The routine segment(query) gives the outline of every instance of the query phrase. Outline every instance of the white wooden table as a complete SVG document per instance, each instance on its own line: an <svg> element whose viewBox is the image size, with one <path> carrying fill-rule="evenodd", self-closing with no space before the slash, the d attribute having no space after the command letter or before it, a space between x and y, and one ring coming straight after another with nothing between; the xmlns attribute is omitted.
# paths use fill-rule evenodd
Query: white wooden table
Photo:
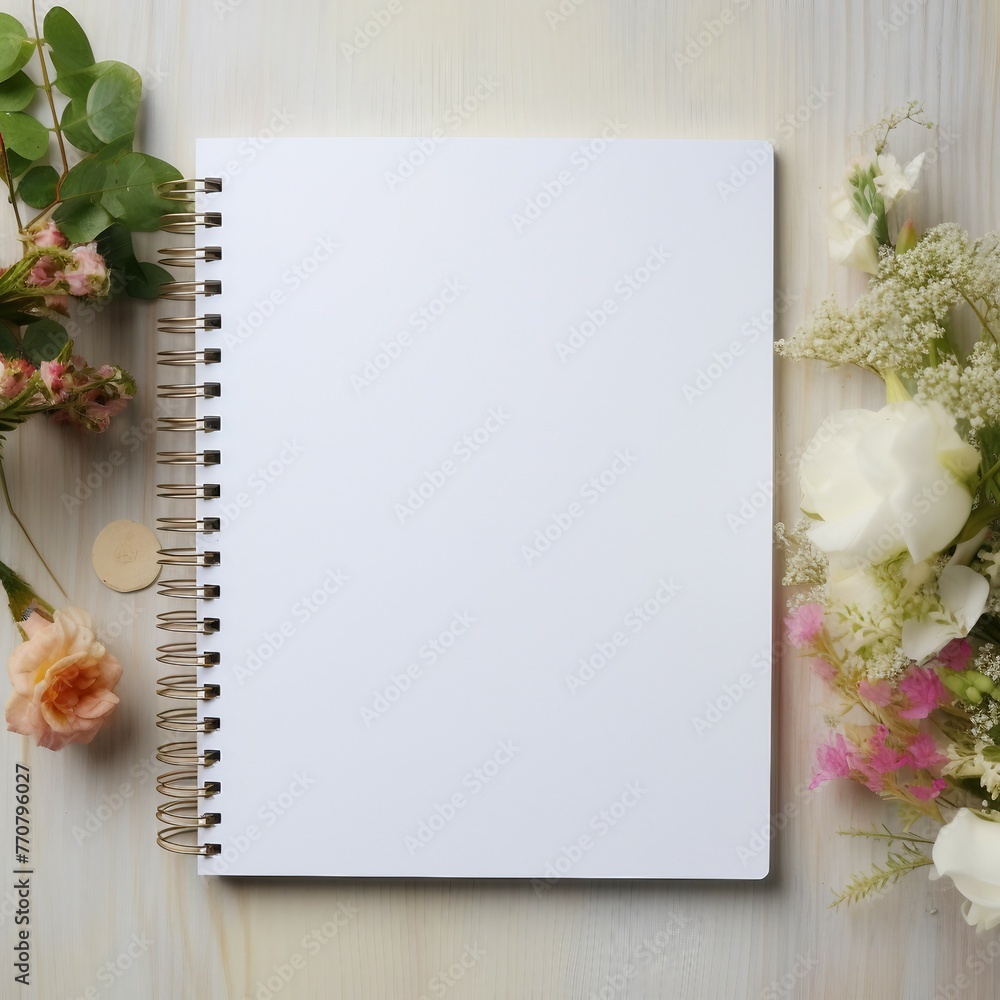
<svg viewBox="0 0 1000 1000"><path fill-rule="evenodd" d="M137 1000L297 997L447 998L878 998L995 997L1000 991L998 934L975 938L961 919L956 892L917 873L890 895L848 911L829 911L830 889L874 856L869 843L838 838L834 830L887 817L870 795L843 786L807 793L813 747L822 733L819 682L791 658L776 669L775 783L772 875L761 883L562 883L541 896L521 882L283 881L199 879L192 861L167 854L155 845L157 712L154 614L167 604L153 589L120 596L100 586L90 567L90 546L107 521L124 517L155 524L155 318L165 306L139 303L105 311L81 330L80 345L95 361L118 360L137 374L142 394L104 437L84 438L41 424L20 430L5 447L16 502L76 603L89 608L126 667L116 723L91 747L48 753L13 735L4 738L0 857L12 869L14 764L27 763L32 775L31 987L13 983L13 875L0 881L0 996ZM589 135L617 119L631 136L770 137L777 150L777 291L787 306L777 317L776 335L785 337L826 294L857 295L860 283L827 261L822 214L849 157L862 149L850 135L910 97L923 98L940 131L901 130L894 149L902 156L932 145L915 210L919 227L950 218L978 233L1000 225L998 86L1000 79L1000 11L994 3L917 0L866 3L626 0L160 0L69 0L101 58L120 58L146 78L142 148L191 172L197 135L356 134ZM861 376L783 364L778 366L778 513L791 518L797 502L792 457L831 408L880 404L878 386ZM8 518L0 516L0 554L44 588L45 574ZM1 212L0 230L13 250L13 221ZM13 628L0 624L0 649L13 646ZM26 20L27 0L12 0L5 8ZM726 775L706 775L725 794ZM105 465L117 450L125 464Z"/></svg>

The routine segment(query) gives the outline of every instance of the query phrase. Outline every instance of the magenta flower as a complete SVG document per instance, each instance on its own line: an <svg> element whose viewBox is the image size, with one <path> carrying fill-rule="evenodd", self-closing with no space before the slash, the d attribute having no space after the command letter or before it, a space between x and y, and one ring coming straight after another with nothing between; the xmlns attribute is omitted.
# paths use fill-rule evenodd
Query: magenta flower
<svg viewBox="0 0 1000 1000"><path fill-rule="evenodd" d="M891 703L893 693L891 685L886 681L880 681L873 684L865 679L858 684L858 692L861 698L873 704L884 707Z"/></svg>
<svg viewBox="0 0 1000 1000"><path fill-rule="evenodd" d="M950 700L948 693L933 668L913 667L899 684L899 689L910 701L910 707L899 713L901 718L910 719L924 719L934 710Z"/></svg>
<svg viewBox="0 0 1000 1000"><path fill-rule="evenodd" d="M918 733L911 741L907 748L907 763L915 770L931 769L939 766L947 762L948 757L938 752L937 745L932 736L927 733Z"/></svg>
<svg viewBox="0 0 1000 1000"><path fill-rule="evenodd" d="M823 606L818 603L808 603L795 608L785 619L785 624L789 641L797 648L802 648L808 645L815 637L821 629L823 621Z"/></svg>
<svg viewBox="0 0 1000 1000"><path fill-rule="evenodd" d="M887 746L888 730L886 726L879 725L869 740L867 746L867 760L857 760L857 768L867 776L867 787L874 792L881 792L884 786L884 775L900 769L907 764L906 755Z"/></svg>
<svg viewBox="0 0 1000 1000"><path fill-rule="evenodd" d="M953 670L960 671L964 670L971 655L971 648L967 640L963 638L950 640L937 654L937 659L945 666Z"/></svg>
<svg viewBox="0 0 1000 1000"><path fill-rule="evenodd" d="M808 788L814 789L823 783L832 779L849 777L854 768L853 761L858 752L858 748L838 732L830 743L820 745L817 749L817 769Z"/></svg>
<svg viewBox="0 0 1000 1000"><path fill-rule="evenodd" d="M933 780L930 786L918 785L911 785L907 786L907 790L917 799L925 802L937 798L940 794L947 786L945 779L939 778Z"/></svg>

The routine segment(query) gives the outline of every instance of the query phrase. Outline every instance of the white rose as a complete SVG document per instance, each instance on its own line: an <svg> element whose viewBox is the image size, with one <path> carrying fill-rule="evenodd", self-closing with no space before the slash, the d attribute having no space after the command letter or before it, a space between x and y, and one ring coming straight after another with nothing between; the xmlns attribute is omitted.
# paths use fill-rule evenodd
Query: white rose
<svg viewBox="0 0 1000 1000"><path fill-rule="evenodd" d="M901 198L912 191L917 181L925 154L921 153L902 168L893 155L884 153L877 156L876 164L877 173L874 178L875 185L882 197L886 212Z"/></svg>
<svg viewBox="0 0 1000 1000"><path fill-rule="evenodd" d="M932 879L948 876L966 899L963 911L966 921L980 932L991 929L1000 923L1000 823L964 808L959 810L953 819L940 830L932 849L933 868L930 874Z"/></svg>
<svg viewBox="0 0 1000 1000"><path fill-rule="evenodd" d="M908 658L921 665L952 640L966 637L985 610L990 590L989 580L966 566L947 565L938 579L940 608L922 618L904 620L901 632L902 650Z"/></svg>
<svg viewBox="0 0 1000 1000"><path fill-rule="evenodd" d="M951 415L937 402L925 404L908 401L889 403L880 410L844 410L826 419L806 450L799 467L803 510L814 519L808 532L815 545L826 553L876 563L907 551L917 564L951 545L970 515L973 495L971 485L980 464L979 452L957 435Z"/></svg>

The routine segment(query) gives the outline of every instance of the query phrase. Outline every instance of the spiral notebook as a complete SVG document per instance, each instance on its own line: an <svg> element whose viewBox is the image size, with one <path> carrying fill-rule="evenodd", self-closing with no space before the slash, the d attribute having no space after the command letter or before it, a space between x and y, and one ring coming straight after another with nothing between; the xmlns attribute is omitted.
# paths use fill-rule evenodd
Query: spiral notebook
<svg viewBox="0 0 1000 1000"><path fill-rule="evenodd" d="M161 680L160 726L177 734L160 752L173 769L162 777L161 844L196 855L205 875L528 877L541 891L564 878L763 878L770 809L773 155L763 141L674 141L615 137L589 139L424 138L204 139L197 151L196 203L170 220L196 270L166 292L197 307L161 321L164 362L198 372L165 387L163 459L179 473L160 487L167 511L162 527L189 531L190 545L164 546L164 564L196 567L161 588L185 604L159 616L170 637L159 657L175 671Z"/></svg>

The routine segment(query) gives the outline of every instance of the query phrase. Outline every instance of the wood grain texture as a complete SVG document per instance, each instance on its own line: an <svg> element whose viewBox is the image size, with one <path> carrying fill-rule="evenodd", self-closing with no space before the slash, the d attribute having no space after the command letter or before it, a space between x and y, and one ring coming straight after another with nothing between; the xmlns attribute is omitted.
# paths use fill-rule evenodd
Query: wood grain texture
<svg viewBox="0 0 1000 1000"><path fill-rule="evenodd" d="M869 844L836 838L834 830L884 816L872 798L838 786L807 794L812 748L822 731L819 683L791 657L777 666L772 876L760 883L563 883L542 894L519 882L285 881L207 879L154 844L156 713L155 613L165 603L150 590L118 595L99 585L90 564L90 545L105 523L123 517L154 525L155 438L148 430L156 409L155 320L163 305L119 305L80 323L79 340L88 357L121 361L138 376L142 393L105 436L82 439L46 425L21 429L5 449L16 502L74 601L89 608L127 668L116 725L89 748L49 754L12 735L3 740L2 858L12 858L13 763L27 762L33 775L33 986L20 990L12 981L11 875L0 887L0 996L46 998L399 998L586 998L716 1000L753 997L868 998L994 997L1000 993L1000 941L967 930L955 891L916 874L888 896L848 911L829 911L830 888L873 857ZM864 126L911 97L923 98L939 131L901 130L894 148L901 157L934 145L915 208L918 226L952 218L977 233L1000 225L998 94L1000 11L993 2L914 0L883 2L588 0L332 0L157 0L67 0L90 34L99 58L118 58L140 69L146 80L142 148L192 170L195 136L344 134L589 135L616 118L632 136L771 138L777 150L777 289L789 302L776 321L776 336L786 336L825 295L857 295L860 282L826 260L822 213ZM879 405L877 386L861 376L782 364L777 367L778 513L791 518L797 505L792 461L827 412L841 405ZM0 552L44 588L48 580L22 538L0 518ZM397 10L362 50L346 51L378 9ZM739 600L738 582L720 583L720 599ZM0 228L13 251L12 222L4 213ZM496 84L493 95L475 100L480 81ZM24 19L29 4L16 0L5 8ZM471 99L467 118L448 116ZM725 794L726 775L709 779ZM5 623L0 645L15 641ZM662 766L697 766L693 758Z"/></svg>

